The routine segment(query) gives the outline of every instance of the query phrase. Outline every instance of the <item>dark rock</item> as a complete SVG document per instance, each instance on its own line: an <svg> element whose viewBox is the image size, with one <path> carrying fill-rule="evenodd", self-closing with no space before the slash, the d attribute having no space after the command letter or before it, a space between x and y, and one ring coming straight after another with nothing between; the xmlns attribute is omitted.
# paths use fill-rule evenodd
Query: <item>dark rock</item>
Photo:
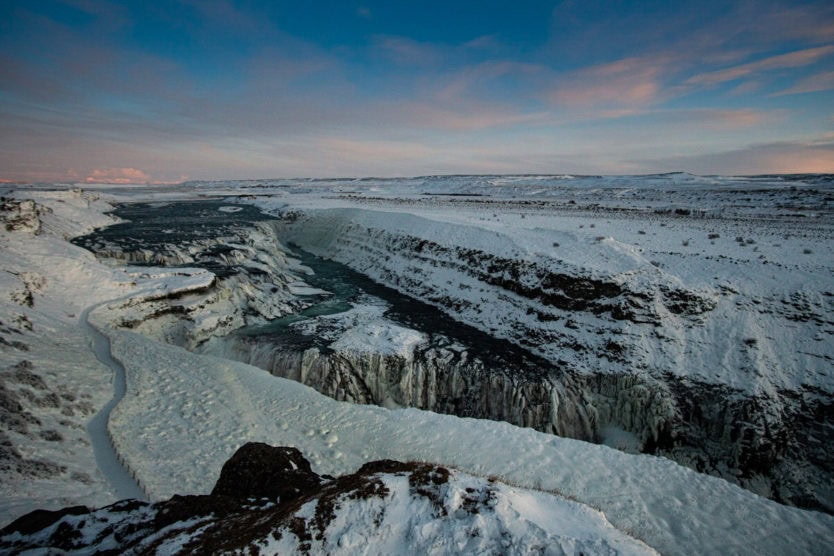
<svg viewBox="0 0 834 556"><path fill-rule="evenodd" d="M240 501L233 498L214 494L210 495L175 495L167 501L154 506L158 509L154 523L155 529L160 530L174 523L183 522L199 517L212 515L219 520L241 510Z"/></svg>
<svg viewBox="0 0 834 556"><path fill-rule="evenodd" d="M17 519L0 531L0 536L5 536L17 532L23 535L30 535L42 530L52 525L65 516L72 515L81 515L89 513L90 509L85 506L80 505L65 508L55 511L40 509L35 510Z"/></svg>
<svg viewBox="0 0 834 556"><path fill-rule="evenodd" d="M258 554L265 538L279 538L288 531L298 536L300 553L307 551L313 539L322 539L328 526L336 518L344 500L386 499L390 492L378 474L407 475L412 496L426 497L438 507L439 515L446 515L442 507L444 485L449 479L449 470L429 463L385 460L367 463L358 472L325 481L312 471L309 463L297 449L289 447L273 447L260 443L248 443L240 448L225 465L212 494L180 496L152 504L136 500L125 500L97 510L77 506L57 511L37 510L18 519L0 532L0 554L25 552L31 550L50 554L58 550L84 554L169 553L171 546L178 546L175 553L192 554L241 553ZM316 501L315 516L299 517L299 509L310 501ZM278 503L268 497L280 496Z"/></svg>
<svg viewBox="0 0 834 556"><path fill-rule="evenodd" d="M243 445L223 466L220 476L211 495L222 495L239 498L262 497L272 498L279 497L282 502L299 498L319 487L323 480L312 471L309 463L298 449L290 447L273 447L266 444L253 442Z"/></svg>

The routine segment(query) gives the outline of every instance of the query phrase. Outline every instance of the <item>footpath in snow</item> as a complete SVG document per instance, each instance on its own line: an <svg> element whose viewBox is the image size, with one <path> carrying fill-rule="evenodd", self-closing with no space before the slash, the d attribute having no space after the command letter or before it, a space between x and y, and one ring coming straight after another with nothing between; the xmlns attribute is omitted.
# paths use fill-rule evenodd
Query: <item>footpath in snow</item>
<svg viewBox="0 0 834 556"><path fill-rule="evenodd" d="M97 304L84 310L78 321L90 338L92 349L97 359L113 372L113 397L86 425L98 467L119 499L147 499L147 495L128 469L124 465L119 454L114 447L108 427L111 412L124 397L126 389L125 367L111 355L109 338L89 323L89 313L102 304Z"/></svg>

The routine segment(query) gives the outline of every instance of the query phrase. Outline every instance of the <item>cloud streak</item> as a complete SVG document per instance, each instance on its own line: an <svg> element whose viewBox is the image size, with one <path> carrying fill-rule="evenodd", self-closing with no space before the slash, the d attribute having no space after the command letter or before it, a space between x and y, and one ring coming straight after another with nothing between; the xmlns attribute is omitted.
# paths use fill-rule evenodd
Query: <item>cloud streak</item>
<svg viewBox="0 0 834 556"><path fill-rule="evenodd" d="M809 93L830 90L834 89L834 71L825 71L807 77L801 80L791 87L775 93L775 96Z"/></svg>
<svg viewBox="0 0 834 556"><path fill-rule="evenodd" d="M812 64L834 53L834 45L806 49L770 57L754 62L740 65L720 70L704 73L690 77L685 83L691 85L713 85L755 75L762 72L790 68L796 68Z"/></svg>
<svg viewBox="0 0 834 556"><path fill-rule="evenodd" d="M569 107L611 106L644 106L655 102L661 94L662 88L660 77L665 61L639 58L628 58L582 70L556 78L555 88L549 96L550 101L558 105L565 105Z"/></svg>

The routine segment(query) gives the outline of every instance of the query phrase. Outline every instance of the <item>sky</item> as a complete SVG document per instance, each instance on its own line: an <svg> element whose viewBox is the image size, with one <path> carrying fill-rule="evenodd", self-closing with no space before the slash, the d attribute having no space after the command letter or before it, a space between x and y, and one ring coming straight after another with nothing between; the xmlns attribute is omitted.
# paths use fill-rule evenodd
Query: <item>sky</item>
<svg viewBox="0 0 834 556"><path fill-rule="evenodd" d="M834 2L825 1L561 1L275 1L187 0L123 1L95 0L4 0L0 5L0 181L56 182L171 183L192 179L397 176L448 174L637 174L678 171L705 174L834 173Z"/></svg>

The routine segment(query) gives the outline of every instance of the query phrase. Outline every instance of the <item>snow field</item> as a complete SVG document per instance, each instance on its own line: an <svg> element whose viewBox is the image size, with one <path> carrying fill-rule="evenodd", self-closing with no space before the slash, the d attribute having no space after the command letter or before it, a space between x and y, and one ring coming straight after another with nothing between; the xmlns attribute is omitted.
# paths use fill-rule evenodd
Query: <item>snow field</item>
<svg viewBox="0 0 834 556"><path fill-rule="evenodd" d="M718 553L815 554L834 543L834 517L783 506L716 478L702 475L662 458L629 455L604 447L549 435L499 422L464 419L411 409L393 410L335 402L300 384L277 378L255 367L191 353L176 347L160 344L128 331L111 331L113 354L124 363L128 374L128 394L112 415L111 431L124 447L123 455L156 500L177 493L206 493L213 487L222 464L243 442L250 441L297 447L309 458L316 472L337 475L353 471L366 461L384 458L435 462L482 476L494 475L520 487L554 491L601 510L614 526L642 540L664 554Z"/></svg>
<svg viewBox="0 0 834 556"><path fill-rule="evenodd" d="M178 493L208 493L224 460L248 439L300 448L320 473L338 474L353 471L367 460L385 458L432 461L483 476L494 475L521 487L556 491L601 511L616 528L641 539L665 554L711 553L812 554L828 553L834 545L834 517L782 506L720 480L696 473L659 457L627 455L607 448L560 438L501 423L451 417L413 410L390 410L334 402L305 387L245 365L197 355L129 332L107 330L111 315L104 306L93 313L92 320L110 336L114 355L126 365L127 395L114 411L109 429L125 460L155 499ZM0 305L4 326L23 315L32 326L3 336L27 344L28 350L2 347L0 363L5 370L27 358L52 392L66 392L90 402L86 405L66 403L39 413L43 428L58 431L63 442L12 435L23 456L58 463L68 469L46 479L4 475L0 485L0 520L5 521L30 509L82 503L98 506L113 499L108 483L97 471L83 431L84 420L112 396L107 369L97 362L77 321L83 308L133 292L159 295L202 284L210 274L151 270L129 271L101 266L90 254L62 240L108 222L102 201L72 191L37 194L54 212L45 216L43 236L1 231L3 265L0 274ZM615 238L598 242L612 254L606 263L636 264L641 276L659 276L697 287L729 289L751 299L765 299L800 290L815 312L830 315L830 299L819 293L830 287L831 266L821 247L805 254L807 238L772 239L765 254L774 265L752 262L751 250L720 230L718 239L689 239L690 229L634 229L617 220L612 230L580 228L582 219L552 221L546 216L490 215L441 209L419 210L421 217L468 227L479 219L479 229L505 230L507 250L525 246L533 257L550 243L568 244L567 254L592 266L594 235ZM804 363L830 354L830 345L799 330L764 326L756 318L738 317L728 304L715 331L689 341L696 345L719 341L731 328L763 345L774 338L812 353ZM811 363L808 374L797 374L792 366L755 378L730 373L740 365L735 355L717 362L715 381L765 391L784 385L808 384L831 388L831 364ZM786 355L770 348L757 356L769 367ZM343 205L346 201L303 199L314 208ZM514 508L536 523L534 502ZM711 242L733 255L724 259L709 255ZM571 534L590 526L577 510ZM692 258L683 249L705 240L700 256ZM688 261L674 275L662 270L674 261ZM26 290L32 294L33 307L19 302ZM160 199L183 197L183 193L153 193ZM603 542L612 542L617 534L603 531ZM680 242L683 255L665 246ZM468 242L473 228L457 238ZM380 214L365 214L363 218L378 221ZM402 223L397 213L383 218ZM612 442L627 441L612 431ZM640 249L654 250L648 258ZM650 246L640 243L658 237ZM61 414L68 406L74 415Z"/></svg>

